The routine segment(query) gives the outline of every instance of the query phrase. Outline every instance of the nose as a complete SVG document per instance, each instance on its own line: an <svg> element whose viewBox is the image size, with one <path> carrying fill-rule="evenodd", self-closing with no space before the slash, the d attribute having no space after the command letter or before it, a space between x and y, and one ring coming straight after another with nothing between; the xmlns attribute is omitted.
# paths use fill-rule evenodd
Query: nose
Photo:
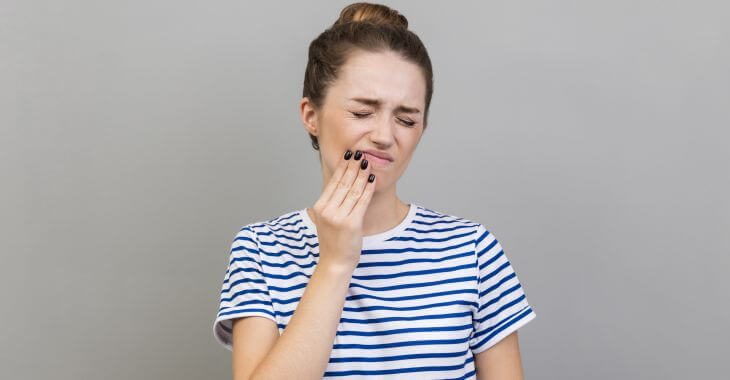
<svg viewBox="0 0 730 380"><path fill-rule="evenodd" d="M373 124L373 128L370 132L370 137L371 141L379 147L379 149L385 149L393 144L394 136L394 130L397 126L394 120L388 117L384 117L379 120Z"/></svg>

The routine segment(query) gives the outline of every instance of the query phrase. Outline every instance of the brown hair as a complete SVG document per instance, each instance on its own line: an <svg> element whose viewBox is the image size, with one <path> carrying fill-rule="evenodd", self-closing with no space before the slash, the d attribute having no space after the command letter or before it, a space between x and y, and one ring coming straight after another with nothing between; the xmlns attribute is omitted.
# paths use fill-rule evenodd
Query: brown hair
<svg viewBox="0 0 730 380"><path fill-rule="evenodd" d="M384 5L364 2L357 2L344 7L335 23L323 32L309 44L308 57L303 86L303 97L307 97L312 103L314 108L320 108L324 101L328 87L336 80L339 70L353 51L359 49L370 52L379 52L385 50L390 50L400 54L403 58L419 66L422 70L426 84L425 105L423 127L426 128L429 107L433 90L433 73L430 59L426 49L418 36L408 29L408 20L399 12ZM313 149L320 150L317 137L309 133Z"/></svg>

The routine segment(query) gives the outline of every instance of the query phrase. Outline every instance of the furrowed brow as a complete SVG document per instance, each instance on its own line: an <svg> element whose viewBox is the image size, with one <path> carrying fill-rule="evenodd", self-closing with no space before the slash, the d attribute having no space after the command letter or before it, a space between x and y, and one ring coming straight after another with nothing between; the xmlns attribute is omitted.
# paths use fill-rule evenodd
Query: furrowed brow
<svg viewBox="0 0 730 380"><path fill-rule="evenodd" d="M381 103L380 99L375 99L358 97L354 97L349 99L366 105L373 106L377 108L380 107ZM396 109L397 112L412 113L416 114L421 112L418 108L405 106L400 104Z"/></svg>

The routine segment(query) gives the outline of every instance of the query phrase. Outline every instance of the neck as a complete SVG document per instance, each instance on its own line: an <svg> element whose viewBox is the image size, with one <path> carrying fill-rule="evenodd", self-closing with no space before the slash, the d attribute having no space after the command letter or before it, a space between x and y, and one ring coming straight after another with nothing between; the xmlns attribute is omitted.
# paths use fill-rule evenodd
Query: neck
<svg viewBox="0 0 730 380"><path fill-rule="evenodd" d="M377 234L391 229L401 223L406 216L409 210L409 205L401 201L395 192L394 186L391 191L383 192L375 192L372 197L365 214L363 222L363 235L366 236Z"/></svg>

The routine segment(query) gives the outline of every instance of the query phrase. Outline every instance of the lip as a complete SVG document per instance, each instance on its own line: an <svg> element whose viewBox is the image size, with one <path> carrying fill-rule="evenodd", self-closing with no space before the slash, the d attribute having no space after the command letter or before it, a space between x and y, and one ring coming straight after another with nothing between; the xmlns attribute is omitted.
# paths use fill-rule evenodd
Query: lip
<svg viewBox="0 0 730 380"><path fill-rule="evenodd" d="M380 152L373 150L364 150L363 153L365 153L371 156L372 157L379 159L383 161L392 162L393 160L392 155L391 157L388 153Z"/></svg>
<svg viewBox="0 0 730 380"><path fill-rule="evenodd" d="M364 158L368 160L368 162L373 164L373 165L377 167L381 167L386 166L391 164L391 161L386 159L381 158L377 156L372 155L371 153L365 152L364 153Z"/></svg>

